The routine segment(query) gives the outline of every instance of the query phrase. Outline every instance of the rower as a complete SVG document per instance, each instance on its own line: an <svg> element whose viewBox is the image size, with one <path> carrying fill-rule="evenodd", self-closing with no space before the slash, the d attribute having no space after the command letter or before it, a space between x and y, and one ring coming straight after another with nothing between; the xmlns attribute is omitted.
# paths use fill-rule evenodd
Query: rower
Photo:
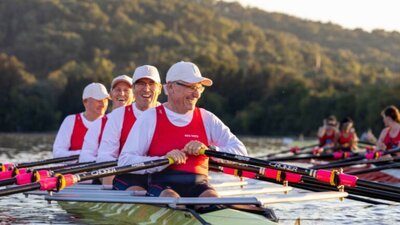
<svg viewBox="0 0 400 225"><path fill-rule="evenodd" d="M381 114L385 127L381 132L379 138L377 142L377 148L383 150L389 150L397 147L400 146L400 114L398 108L392 105L387 107L381 112Z"/></svg>
<svg viewBox="0 0 400 225"><path fill-rule="evenodd" d="M323 124L324 125L319 128L318 133L319 143L320 147L334 147L337 143L337 141L339 137L339 131L337 127L337 120L335 116L332 115L327 118L323 120Z"/></svg>
<svg viewBox="0 0 400 225"><path fill-rule="evenodd" d="M172 158L176 164L169 167L160 167L137 171L141 173L150 173L148 193L151 196L174 197L217 197L219 193L208 183L208 157L199 154L200 150L209 146L215 146L216 150L241 155L247 155L247 150L243 144L220 119L210 112L204 109L195 106L204 90L204 86L211 86L213 81L202 76L198 67L194 63L181 61L171 66L167 73L164 89L167 95L167 102L157 107L147 110L136 122L129 135L118 161L118 166L133 164L166 157Z"/></svg>
<svg viewBox="0 0 400 225"><path fill-rule="evenodd" d="M161 92L162 87L159 73L156 67L149 65L139 66L135 71L132 78L133 88L133 93L135 100L133 104L118 108L108 115L108 120L106 124L100 144L96 161L99 162L113 161L118 159L121 150L133 125L143 112L148 109L156 106L159 104L157 100ZM108 177L103 180L103 184L113 184L113 189L122 190L127 190L142 191L147 188L147 175L127 174L123 174L121 175L117 175L114 180L113 177Z"/></svg>
<svg viewBox="0 0 400 225"><path fill-rule="evenodd" d="M91 162L96 161L99 146L102 136L106 121L108 115L98 119L91 124L85 136L83 145L82 150L79 157L79 162ZM126 75L119 75L112 80L110 92L112 103L112 110L124 106L132 104L133 99L132 82L132 78ZM101 184L96 180L94 183L97 184Z"/></svg>
<svg viewBox="0 0 400 225"><path fill-rule="evenodd" d="M85 111L77 114L69 115L65 118L60 127L53 145L53 157L56 158L74 155L79 155L81 151L85 135L87 131L89 126L97 119L103 117L108 106L109 95L104 85L99 83L91 83L85 87L82 95L83 103Z"/></svg>
<svg viewBox="0 0 400 225"><path fill-rule="evenodd" d="M353 121L350 117L346 117L340 121L340 127L339 125L340 134L338 140L338 146L340 150L345 151L353 151L358 149L358 138L355 130Z"/></svg>

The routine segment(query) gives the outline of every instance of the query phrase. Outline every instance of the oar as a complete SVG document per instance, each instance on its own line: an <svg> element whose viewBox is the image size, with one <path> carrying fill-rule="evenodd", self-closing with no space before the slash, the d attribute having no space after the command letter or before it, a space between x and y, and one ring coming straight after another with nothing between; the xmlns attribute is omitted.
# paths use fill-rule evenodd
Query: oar
<svg viewBox="0 0 400 225"><path fill-rule="evenodd" d="M306 146L300 148L296 146L289 149L274 153L270 153L262 156L257 156L260 158L267 158L275 155L287 153L291 152L295 154L297 154L301 151L305 149L312 148L317 146L320 144L315 144Z"/></svg>
<svg viewBox="0 0 400 225"><path fill-rule="evenodd" d="M244 177L266 181L274 183L281 184L285 182L289 182L292 187L314 191L335 190L337 191L337 187L330 186L326 184L316 184L304 183L302 175L293 174L289 172L274 172L277 170L266 169L270 171L264 171L265 169L259 167L250 165L229 164L225 163L216 162L210 161L210 168L226 174L235 175L235 176ZM345 190L349 192L349 193L361 195L368 197L375 196L375 197L393 201L393 194L384 192L383 196L377 195L375 191L371 190L367 193L359 191L355 189L349 188ZM349 195L349 199L375 204L387 204L381 202L363 198L352 195ZM397 201L400 201L400 197L398 197Z"/></svg>
<svg viewBox="0 0 400 225"><path fill-rule="evenodd" d="M223 152L219 152L212 150L202 149L201 153L211 157L214 157L229 160L235 162L248 164L267 168L271 168L303 175L312 177L321 182L330 184L333 186L338 186L342 185L348 187L357 187L357 186L376 189L377 188L385 191L389 191L393 192L400 193L400 189L397 187L389 185L380 184L373 182L360 179L355 176L337 172L339 171L317 170L299 167L292 165L283 164L278 162L262 160L245 156L237 155L229 153Z"/></svg>
<svg viewBox="0 0 400 225"><path fill-rule="evenodd" d="M376 143L372 143L367 141L363 141L359 140L358 143L359 144L369 145L374 146L375 144Z"/></svg>
<svg viewBox="0 0 400 225"><path fill-rule="evenodd" d="M34 170L38 170L36 171L43 170L53 170L70 167L74 167L85 166L94 162L86 162L82 163L78 163L61 165L60 165L52 167L38 168L33 169L31 168L23 168L13 167L15 168L10 167L7 171L1 172L0 173L0 181L6 180L22 174L31 172Z"/></svg>
<svg viewBox="0 0 400 225"><path fill-rule="evenodd" d="M385 155L391 154L395 153L400 152L400 147L399 147L386 151L382 151L380 150L372 152L367 152L364 154L346 159L331 163L321 165L317 165L310 168L315 169L319 169L332 168L336 167L342 163L347 163L347 162L359 160L364 159L370 160L373 159L377 159Z"/></svg>
<svg viewBox="0 0 400 225"><path fill-rule="evenodd" d="M49 164L65 162L69 161L76 160L79 158L79 155L74 155L72 156L62 157L50 159L42 160L33 162L29 162L13 164L12 163L6 164L1 164L0 162L0 172L3 172L15 167L19 168L30 167L45 165Z"/></svg>
<svg viewBox="0 0 400 225"><path fill-rule="evenodd" d="M318 185L306 183L303 183L301 179L301 175L299 175L299 178L295 180L290 173L285 172L277 173L275 178L274 174L268 173L268 177L264 176L265 175L258 173L263 170L258 167L249 165L227 164L218 162L210 161L210 168L213 170L225 173L226 174L253 179L279 184L286 182L290 182L290 186L302 189L319 192L329 190L338 191L337 187L330 186L326 185ZM363 198L353 195L349 195L347 198L354 200L368 203L373 204L382 204L389 205L389 204L378 201ZM355 194L359 194L356 190L352 190L351 193ZM370 194L365 196L370 197Z"/></svg>
<svg viewBox="0 0 400 225"><path fill-rule="evenodd" d="M378 171L385 170L387 169L400 168L400 163L391 163L391 164L380 166L373 168L372 168L361 170L356 171L348 172L348 174L355 175L363 174Z"/></svg>
<svg viewBox="0 0 400 225"><path fill-rule="evenodd" d="M50 191L54 190L56 191L61 190L67 186L70 186L78 182L88 180L114 175L137 171L150 168L167 165L173 164L175 162L170 158L163 158L165 159L153 160L135 164L118 167L114 167L96 170L73 175L74 174L69 174L63 175L59 174L53 177L42 179L37 182L33 183L9 188L0 190L0 196L5 196L13 194L36 190L45 190Z"/></svg>
<svg viewBox="0 0 400 225"><path fill-rule="evenodd" d="M56 174L60 174L75 173L87 171L115 166L117 165L117 161L109 161L111 162L92 163L94 162L84 165L75 165L69 166L65 168L59 168L54 170L48 169L39 169L30 171L5 180L0 180L0 186L10 185L14 184L21 185L26 184L33 183L38 181L52 176Z"/></svg>
<svg viewBox="0 0 400 225"><path fill-rule="evenodd" d="M339 168L356 165L371 164L378 163L382 163L395 162L400 161L400 157L395 157L393 158L381 158L368 160L364 159L355 161L351 161L339 163L331 164L323 164L325 165L323 166L328 165L331 167L326 167L330 169L333 168ZM314 166L313 168L315 168Z"/></svg>
<svg viewBox="0 0 400 225"><path fill-rule="evenodd" d="M336 151L338 152L329 153L325 153L317 155L300 155L283 157L269 158L269 160L274 161L291 161L296 160L315 159L345 159L353 156L355 154L351 152Z"/></svg>

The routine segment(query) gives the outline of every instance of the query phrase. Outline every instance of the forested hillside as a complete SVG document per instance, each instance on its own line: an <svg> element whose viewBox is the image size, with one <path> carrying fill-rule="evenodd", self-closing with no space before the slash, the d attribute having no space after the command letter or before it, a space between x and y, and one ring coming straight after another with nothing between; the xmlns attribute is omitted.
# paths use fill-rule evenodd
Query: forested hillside
<svg viewBox="0 0 400 225"><path fill-rule="evenodd" d="M400 33L377 30L370 33L360 30L348 30L336 25L308 21L281 14L267 12L253 8L243 8L240 4L211 0L85 0L36 0L32 1L14 0L0 2L0 131L45 131L57 129L64 116L82 110L81 91L86 84L93 81L102 82L108 86L113 77L120 74L132 75L136 66L150 64L159 68L163 80L169 66L180 60L192 61L198 65L203 75L214 79L214 86L207 88L199 104L216 114L238 134L271 135L314 135L323 118L331 113L340 118L347 116L354 118L358 131L371 127L376 132L382 128L380 111L389 104L400 105Z"/></svg>

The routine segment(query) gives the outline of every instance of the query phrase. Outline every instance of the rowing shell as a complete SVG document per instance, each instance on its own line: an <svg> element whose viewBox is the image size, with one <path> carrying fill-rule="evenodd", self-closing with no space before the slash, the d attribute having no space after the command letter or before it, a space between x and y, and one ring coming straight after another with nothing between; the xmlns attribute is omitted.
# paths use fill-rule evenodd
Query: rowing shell
<svg viewBox="0 0 400 225"><path fill-rule="evenodd" d="M225 224L229 225L238 224L259 225L263 224L272 225L276 225L276 218L272 210L264 207L248 207L249 204L258 203L252 198L227 198L223 200L216 198L167 198L155 197L133 196L128 192L122 191L110 191L112 190L89 192L80 190L70 191L55 193L44 198L50 201L57 201L60 206L69 213L83 219L83 222L96 223L100 222L107 224L183 224L187 225L198 224ZM177 208L177 205L197 205L202 203L214 205L213 207L209 207L204 210L182 209ZM215 206L215 204L239 204L244 204L238 207Z"/></svg>
<svg viewBox="0 0 400 225"><path fill-rule="evenodd" d="M259 197L229 197L211 198L189 198L153 197L137 196L128 191L123 191L103 190L92 185L75 185L76 187L68 188L60 192L45 196L45 199L49 201L57 201L59 205L69 213L83 219L84 221L89 222L99 223L99 219L102 223L111 224L217 224L227 225L240 224L256 225L261 224L276 224L277 220L272 210L264 206L268 204L321 199L342 198L347 196L347 192L327 192L311 193L292 195L271 195ZM180 205L185 205L189 207L197 205L210 205L214 206L201 210L179 209Z"/></svg>

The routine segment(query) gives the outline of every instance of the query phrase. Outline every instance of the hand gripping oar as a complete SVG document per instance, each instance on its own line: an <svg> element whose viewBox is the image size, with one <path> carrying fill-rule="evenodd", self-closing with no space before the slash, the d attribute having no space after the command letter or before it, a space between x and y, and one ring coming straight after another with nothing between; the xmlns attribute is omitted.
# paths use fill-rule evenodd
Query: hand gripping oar
<svg viewBox="0 0 400 225"><path fill-rule="evenodd" d="M277 162L262 160L245 156L237 155L229 153L221 152L210 150L203 149L199 152L208 156L219 158L241 163L253 165L261 167L277 169L278 170L309 176L316 179L318 181L329 184L333 186L338 186L355 187L359 186L362 187L383 189L389 191L400 193L400 189L394 186L381 184L364 180L359 179L355 176L337 172L339 171L317 170L304 168L291 165L284 164Z"/></svg>
<svg viewBox="0 0 400 225"><path fill-rule="evenodd" d="M52 176L56 174L60 174L75 173L103 168L115 166L117 165L117 161L108 161L110 162L92 163L87 163L84 165L73 165L63 168L53 169L55 170L49 169L39 169L30 171L5 180L0 180L0 186L10 185L14 184L21 185L26 184L33 183L38 181Z"/></svg>
<svg viewBox="0 0 400 225"><path fill-rule="evenodd" d="M257 157L261 158L267 158L275 155L287 153L291 152L295 154L297 154L301 152L302 150L315 147L319 145L320 144L312 144L314 145L305 146L300 148L296 146L289 149L274 153L270 153L266 155L260 156Z"/></svg>
<svg viewBox="0 0 400 225"><path fill-rule="evenodd" d="M318 185L314 184L304 183L302 180L302 175L294 174L287 172L275 172L276 170L271 169L267 169L263 170L262 168L250 165L229 164L225 163L210 161L209 165L211 169L217 171L222 172L226 174L260 180L278 184L283 184L287 185L287 182L290 182L290 186L302 189L319 192L321 191L330 190L337 191L339 188L323 184ZM389 204L369 199L362 198L354 195L349 195L347 198L358 201L374 204L382 204L389 205ZM366 196L371 198L371 194L365 194L361 193L354 189L348 188L346 191L353 194L357 194ZM385 198L389 200L393 200L391 195ZM270 170L269 172L265 170Z"/></svg>
<svg viewBox="0 0 400 225"><path fill-rule="evenodd" d="M57 191L61 190L66 187L74 184L81 181L90 180L98 178L103 177L137 171L141 170L160 166L169 165L174 163L173 159L169 158L163 158L165 159L153 160L135 164L118 167L114 167L96 170L73 175L74 174L68 174L64 175L58 174L53 177L42 179L37 182L30 184L23 185L0 190L0 196L4 196L28 191L37 190Z"/></svg>
<svg viewBox="0 0 400 225"><path fill-rule="evenodd" d="M398 147L391 150L385 151L380 150L372 152L367 152L364 154L346 159L331 163L321 165L317 165L310 168L315 169L320 169L331 168L340 167L341 164L353 161L355 161L363 159L370 160L374 159L378 159L385 155L391 154L395 153L400 152L400 147Z"/></svg>
<svg viewBox="0 0 400 225"><path fill-rule="evenodd" d="M0 162L0 172L8 171L9 170L13 168L21 168L38 166L50 164L55 163L65 162L69 161L76 160L79 158L79 155L74 155L72 156L62 157L50 159L42 160L33 162L29 162L14 164L11 163L7 164L1 164Z"/></svg>

